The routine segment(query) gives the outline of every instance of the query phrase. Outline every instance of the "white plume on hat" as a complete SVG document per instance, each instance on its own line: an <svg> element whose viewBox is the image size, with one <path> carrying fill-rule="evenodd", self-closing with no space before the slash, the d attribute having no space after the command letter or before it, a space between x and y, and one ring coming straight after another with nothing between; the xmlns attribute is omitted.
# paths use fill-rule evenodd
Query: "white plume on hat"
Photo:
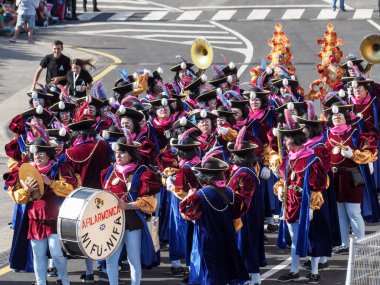
<svg viewBox="0 0 380 285"><path fill-rule="evenodd" d="M124 105L120 105L119 109L118 110L119 113L121 114L125 114L126 110L126 107Z"/></svg>
<svg viewBox="0 0 380 285"><path fill-rule="evenodd" d="M206 82L208 79L206 74L202 74L201 77L202 82Z"/></svg>
<svg viewBox="0 0 380 285"><path fill-rule="evenodd" d="M273 73L273 70L268 66L265 71L266 71L267 74L270 75Z"/></svg>
<svg viewBox="0 0 380 285"><path fill-rule="evenodd" d="M287 109L290 110L294 110L294 106L295 107L293 102L288 102L287 105Z"/></svg>
<svg viewBox="0 0 380 285"><path fill-rule="evenodd" d="M157 73L162 74L163 74L163 69L160 67L157 68Z"/></svg>
<svg viewBox="0 0 380 285"><path fill-rule="evenodd" d="M182 62L180 66L181 66L181 69L186 69L187 66L185 62Z"/></svg>
<svg viewBox="0 0 380 285"><path fill-rule="evenodd" d="M60 128L59 132L59 136L64 137L66 136L67 132L65 128L63 127L61 128Z"/></svg>
<svg viewBox="0 0 380 285"><path fill-rule="evenodd" d="M289 82L287 78L284 78L282 82L284 86L288 86L289 84Z"/></svg>
<svg viewBox="0 0 380 285"><path fill-rule="evenodd" d="M230 83L232 83L232 79L233 79L231 75L230 74L227 78L227 82Z"/></svg>
<svg viewBox="0 0 380 285"><path fill-rule="evenodd" d="M165 98L164 97L161 101L161 105L163 106L167 106L168 104L168 100Z"/></svg>
<svg viewBox="0 0 380 285"><path fill-rule="evenodd" d="M348 62L347 60L347 67L352 68L354 66L353 62L349 60Z"/></svg>
<svg viewBox="0 0 380 285"><path fill-rule="evenodd" d="M345 97L345 93L343 89L340 89L338 94L340 95L338 96L342 98Z"/></svg>
<svg viewBox="0 0 380 285"><path fill-rule="evenodd" d="M186 126L187 122L187 121L186 117L182 117L179 122L181 126Z"/></svg>
<svg viewBox="0 0 380 285"><path fill-rule="evenodd" d="M35 154L37 151L38 150L36 146L35 145L31 145L29 148L30 153Z"/></svg>
<svg viewBox="0 0 380 285"><path fill-rule="evenodd" d="M114 97L111 97L109 100L109 105L113 106L115 103L116 102Z"/></svg>
<svg viewBox="0 0 380 285"><path fill-rule="evenodd" d="M40 105L38 105L36 109L36 113L38 114L42 114L43 112L43 107Z"/></svg>
<svg viewBox="0 0 380 285"><path fill-rule="evenodd" d="M107 130L103 130L102 132L102 136L105 140L109 139L110 136L108 131Z"/></svg>
<svg viewBox="0 0 380 285"><path fill-rule="evenodd" d="M222 89L218 87L215 91L216 91L217 95L220 95L218 96L222 95Z"/></svg>
<svg viewBox="0 0 380 285"><path fill-rule="evenodd" d="M136 79L138 78L138 73L136 72L133 74L133 78Z"/></svg>
<svg viewBox="0 0 380 285"><path fill-rule="evenodd" d="M352 81L351 85L353 88L357 88L358 87L358 83L355 79L354 81Z"/></svg>
<svg viewBox="0 0 380 285"><path fill-rule="evenodd" d="M58 105L58 106L60 110L64 110L65 108L65 103L62 101L60 101Z"/></svg>
<svg viewBox="0 0 380 285"><path fill-rule="evenodd" d="M257 95L256 92L252 91L250 93L250 100L252 100L252 101L256 99Z"/></svg>
<svg viewBox="0 0 380 285"><path fill-rule="evenodd" d="M35 90L34 92L33 90L32 95L31 97L35 100L37 100L38 96L37 92Z"/></svg>
<svg viewBox="0 0 380 285"><path fill-rule="evenodd" d="M133 89L137 89L139 86L138 82L135 81L133 84Z"/></svg>
<svg viewBox="0 0 380 285"><path fill-rule="evenodd" d="M339 107L335 105L335 106L332 107L332 110L333 114L338 114L339 112Z"/></svg>
<svg viewBox="0 0 380 285"><path fill-rule="evenodd" d="M113 142L111 145L112 150L114 151L118 151L119 149L120 148L118 143L117 142Z"/></svg>
<svg viewBox="0 0 380 285"><path fill-rule="evenodd" d="M207 111L204 109L202 109L200 113L200 117L205 118L207 117Z"/></svg>
<svg viewBox="0 0 380 285"><path fill-rule="evenodd" d="M229 68L232 70L235 69L236 66L235 66L234 62L231 61L229 64Z"/></svg>
<svg viewBox="0 0 380 285"><path fill-rule="evenodd" d="M276 137L280 136L279 135L279 132L277 128L273 128L272 131L273 135Z"/></svg>

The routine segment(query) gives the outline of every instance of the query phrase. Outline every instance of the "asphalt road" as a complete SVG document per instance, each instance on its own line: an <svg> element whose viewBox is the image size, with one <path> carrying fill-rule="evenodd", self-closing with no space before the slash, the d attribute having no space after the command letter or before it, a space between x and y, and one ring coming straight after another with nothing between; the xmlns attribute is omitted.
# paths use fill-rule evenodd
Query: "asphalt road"
<svg viewBox="0 0 380 285"><path fill-rule="evenodd" d="M173 77L168 69L177 62L176 55L180 55L190 59L190 48L192 40L198 37L206 37L215 49L213 63L222 64L224 60L221 54L235 62L239 69L241 82L249 81L249 69L258 65L270 50L266 41L271 38L276 23L281 23L288 37L292 43L291 50L294 57L292 61L301 84L307 92L310 83L319 77L315 68L320 59L316 56L320 49L315 40L322 38L327 24L332 22L338 35L344 42L342 49L345 56L350 52L360 56L359 45L362 38L369 34L378 34L380 29L380 19L378 15L377 1L354 0L346 1L347 12L338 11L331 13L329 1L313 0L271 0L204 1L196 0L189 2L172 0L158 1L98 0L100 13L85 12L79 16L82 20L78 22L67 22L37 30L36 37L39 42L49 43L58 38L73 48L64 50L72 57L97 57L96 70L92 71L93 75L101 74L107 90L111 90L114 82L118 77L118 73L108 66L114 64L119 68L127 68L132 72L146 68L154 69L159 66L164 69L163 80L168 81ZM43 55L50 51L46 45L29 46L21 36L17 46L8 47L5 40L0 39L0 58L5 59L0 66L0 115L1 129L0 133L1 147L9 139L4 129L8 120L26 107L24 93L29 89L34 71ZM269 234L269 242L266 246L268 265L262 272L265 279L261 284L274 284L277 277L288 269L278 271L270 269L283 263L289 256L289 251L278 250L275 246L275 234ZM13 206L6 194L1 191L2 207L0 214L0 268L4 266L12 235L6 224L11 219ZM345 275L347 268L347 256L337 256L330 260L330 270L321 272L323 280L320 284L344 284ZM172 278L168 272L170 265L165 251L162 265L156 269L143 273L143 284L178 284L178 279ZM34 274L8 272L7 269L0 270L0 284L29 284L34 278ZM72 260L68 263L73 284L79 283L79 275L84 271L84 262ZM380 81L379 67L375 66L371 77L376 81ZM3 153L0 157L0 170L6 171L6 159ZM379 226L366 227L371 232L380 230ZM82 2L78 0L78 9L81 13ZM210 79L213 74L206 72ZM301 275L305 276L306 272L301 271ZM91 10L90 2L87 10Z"/></svg>

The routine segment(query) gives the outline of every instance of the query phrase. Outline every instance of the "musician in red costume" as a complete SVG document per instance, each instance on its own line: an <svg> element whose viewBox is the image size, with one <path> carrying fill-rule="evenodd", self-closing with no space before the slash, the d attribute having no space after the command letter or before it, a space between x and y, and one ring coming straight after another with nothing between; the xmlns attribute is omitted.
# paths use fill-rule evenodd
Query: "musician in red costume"
<svg viewBox="0 0 380 285"><path fill-rule="evenodd" d="M34 268L37 285L45 285L47 282L47 273L48 259L46 254L48 247L56 268L63 284L66 285L70 284L67 272L67 261L62 252L57 232L57 222L59 209L57 200L58 196L67 195L77 187L80 186L80 181L74 174L74 172L69 165L60 163L54 160L55 154L55 144L46 143L47 136L43 138L36 138L29 148L33 159L32 165L37 169L42 176L44 191L43 195L36 201L31 198L32 191L40 191L38 181L31 177L27 177L25 181L19 179L18 174L8 177L7 185L10 186L14 200L20 204L27 204L27 209L29 220L27 238L31 240L32 249L34 257Z"/></svg>
<svg viewBox="0 0 380 285"><path fill-rule="evenodd" d="M331 155L331 169L333 178L331 182L336 191L337 195L339 221L342 245L334 249L335 254L347 253L349 244L349 225L351 225L355 238L360 239L365 236L365 225L363 217L371 222L379 222L379 204L374 186L368 178L369 172L368 164L377 160L377 138L366 133L362 133L351 126L350 113L353 107L352 105L341 105L338 103L334 103L331 108L326 110L330 126L327 131L327 136L326 145ZM362 204L363 213L361 209Z"/></svg>
<svg viewBox="0 0 380 285"><path fill-rule="evenodd" d="M279 234L277 244L281 248L286 248L286 226L288 228L292 242L291 251L291 258L292 260L290 272L283 275L278 278L278 282L287 282L300 279L299 268L300 256L305 256L309 254L309 227L310 221L313 217L313 211L319 210L323 202L321 191L326 188L326 179L327 175L320 158L316 156L312 150L303 145L308 140L303 132L303 125L299 125L294 121L292 111L287 109L284 110L285 122L281 127L277 129L284 139L284 145L289 154L284 158L279 168L274 170L281 179L275 185L274 190L283 204L282 215L283 219L280 224ZM320 275L311 273L307 275L310 283L314 282L318 283L320 279Z"/></svg>
<svg viewBox="0 0 380 285"><path fill-rule="evenodd" d="M128 260L131 270L131 284L136 285L141 283L142 267L149 268L158 264L158 261L152 239L147 228L144 213L151 214L156 210L157 202L154 196L160 189L162 185L159 176L154 172L139 162L140 157L138 151L140 143L133 141L130 132L125 132L126 137L120 138L111 145L115 155L116 162L102 171L101 176L103 189L107 190L117 195L120 200L119 204L121 208L125 210L126 218L126 230L124 234L123 241L113 255L107 259L107 272L110 285L118 285L118 260L124 244L126 245ZM145 240L145 244L141 243Z"/></svg>
<svg viewBox="0 0 380 285"><path fill-rule="evenodd" d="M82 181L82 186L98 189L102 189L102 186L100 176L101 171L110 165L110 161L108 147L105 141L97 138L96 130L92 127L95 121L95 113L90 108L94 106L89 105L89 100L88 100L79 106L75 113L74 118L75 122L69 125L69 129L73 131L72 136L72 147L68 148L65 153L68 164L79 174ZM90 282L94 280L93 271L93 261L89 259L85 259L86 263L86 273L80 276L83 282Z"/></svg>

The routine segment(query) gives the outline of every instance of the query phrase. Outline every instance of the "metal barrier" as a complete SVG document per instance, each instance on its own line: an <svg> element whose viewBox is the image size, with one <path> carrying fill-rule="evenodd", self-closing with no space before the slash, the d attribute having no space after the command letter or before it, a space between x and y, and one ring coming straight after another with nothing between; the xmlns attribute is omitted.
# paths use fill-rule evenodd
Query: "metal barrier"
<svg viewBox="0 0 380 285"><path fill-rule="evenodd" d="M355 240L351 236L350 241L350 245L348 265L346 279L346 285L380 285L380 232L373 233L375 234L367 236L360 240Z"/></svg>

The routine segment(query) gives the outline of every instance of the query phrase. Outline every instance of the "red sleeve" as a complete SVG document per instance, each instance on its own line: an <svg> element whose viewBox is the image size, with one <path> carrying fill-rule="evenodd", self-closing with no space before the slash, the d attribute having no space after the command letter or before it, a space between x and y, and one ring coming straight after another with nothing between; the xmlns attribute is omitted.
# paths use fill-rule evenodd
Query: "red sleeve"
<svg viewBox="0 0 380 285"><path fill-rule="evenodd" d="M188 217L192 220L196 220L200 218L202 214L202 203L201 199L197 193L193 193L192 195L181 201L179 205L180 211L182 213Z"/></svg>
<svg viewBox="0 0 380 285"><path fill-rule="evenodd" d="M326 147L324 146L320 146L322 147L316 147L314 150L315 155L317 155L321 160L324 167L326 171L327 172L328 172L330 168L330 164L331 158L330 153Z"/></svg>
<svg viewBox="0 0 380 285"><path fill-rule="evenodd" d="M378 143L377 138L376 136L366 133L360 133L359 138L359 140L358 149L362 151L364 150L368 150L372 152L373 154L377 149Z"/></svg>
<svg viewBox="0 0 380 285"><path fill-rule="evenodd" d="M79 183L74 171L70 165L66 164L60 167L60 175L65 179L66 183L67 183L73 186L74 190L75 189L77 188Z"/></svg>
<svg viewBox="0 0 380 285"><path fill-rule="evenodd" d="M102 187L104 190L105 186L106 180L105 182L107 171L108 173L108 168L104 169L101 171L101 181Z"/></svg>
<svg viewBox="0 0 380 285"><path fill-rule="evenodd" d="M179 189L183 189L187 193L190 189L189 184L190 184L192 189L193 188L198 189L200 186L197 177L196 178L194 171L190 169L192 168L186 167L184 167L179 170L176 174L176 176L174 184L175 188Z"/></svg>
<svg viewBox="0 0 380 285"><path fill-rule="evenodd" d="M177 162L176 156L174 155L170 149L166 149L160 153L156 158L155 164L156 164L161 172L162 172L168 167L177 167L178 163Z"/></svg>
<svg viewBox="0 0 380 285"><path fill-rule="evenodd" d="M232 206L234 212L233 216L236 215L239 217L248 211L251 201L255 191L255 187L256 187L254 179L250 175L246 173L242 173L239 178L238 181L238 185L236 185L235 198L235 202Z"/></svg>
<svg viewBox="0 0 380 285"><path fill-rule="evenodd" d="M140 197L146 195L154 195L159 192L161 187L162 187L161 178L161 177L153 171L149 169L143 173L140 178L139 189L139 195Z"/></svg>
<svg viewBox="0 0 380 285"><path fill-rule="evenodd" d="M310 166L311 168L309 172L309 180L310 190L313 191L317 192L321 191L326 188L327 182L327 173L323 165L319 160L318 162L314 163Z"/></svg>

